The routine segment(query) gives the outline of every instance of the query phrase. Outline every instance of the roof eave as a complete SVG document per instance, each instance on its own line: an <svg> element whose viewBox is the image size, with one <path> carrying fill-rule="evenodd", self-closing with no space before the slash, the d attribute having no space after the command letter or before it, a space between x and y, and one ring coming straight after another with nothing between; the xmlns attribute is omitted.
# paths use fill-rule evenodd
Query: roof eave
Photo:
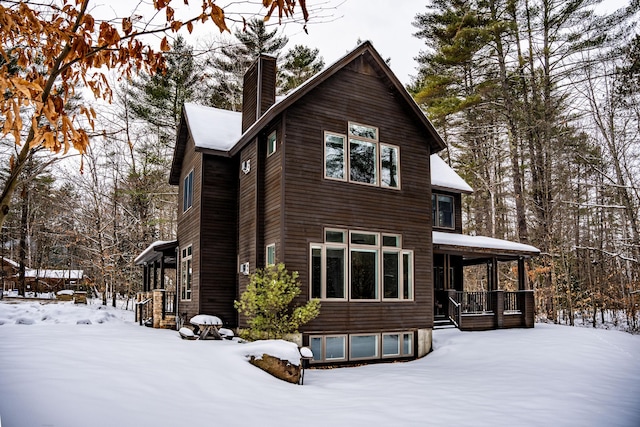
<svg viewBox="0 0 640 427"><path fill-rule="evenodd" d="M304 83L291 95L282 101L275 104L268 110L252 125L245 131L229 153L232 156L236 155L248 142L254 139L265 126L295 102L342 69L359 56L368 51L386 76L396 88L420 121L427 128L435 143L431 145L431 155L444 149L446 145L429 120L408 92L369 41L365 42L328 68L321 72L314 78Z"/></svg>
<svg viewBox="0 0 640 427"><path fill-rule="evenodd" d="M475 191L471 190L465 190L457 188L452 188L444 186L434 185L432 183L432 189L449 192L455 193L466 194L471 194Z"/></svg>

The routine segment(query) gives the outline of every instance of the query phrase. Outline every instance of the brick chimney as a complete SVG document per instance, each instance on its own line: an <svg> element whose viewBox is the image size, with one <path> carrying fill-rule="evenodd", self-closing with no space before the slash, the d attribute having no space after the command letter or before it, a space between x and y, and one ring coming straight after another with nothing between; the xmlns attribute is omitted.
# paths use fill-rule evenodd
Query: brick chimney
<svg viewBox="0 0 640 427"><path fill-rule="evenodd" d="M276 81L276 58L265 55L261 55L245 73L243 81L243 99L242 122L242 132L244 132L254 123L275 103Z"/></svg>

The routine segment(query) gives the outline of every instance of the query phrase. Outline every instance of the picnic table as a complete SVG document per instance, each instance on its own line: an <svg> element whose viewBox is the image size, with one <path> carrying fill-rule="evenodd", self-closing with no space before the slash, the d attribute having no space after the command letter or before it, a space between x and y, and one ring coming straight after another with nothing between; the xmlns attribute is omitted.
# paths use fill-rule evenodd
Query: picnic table
<svg viewBox="0 0 640 427"><path fill-rule="evenodd" d="M198 339L206 339L210 336L218 340L223 339L219 332L219 328L222 326L222 322L220 318L216 316L200 314L195 316L190 319L190 323L198 328L199 332L199 336Z"/></svg>

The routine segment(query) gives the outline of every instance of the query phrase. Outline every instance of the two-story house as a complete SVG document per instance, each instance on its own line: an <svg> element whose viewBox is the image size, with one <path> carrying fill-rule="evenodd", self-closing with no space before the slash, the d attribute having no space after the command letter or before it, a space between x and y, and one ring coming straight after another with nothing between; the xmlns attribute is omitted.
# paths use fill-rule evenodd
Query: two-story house
<svg viewBox="0 0 640 427"><path fill-rule="evenodd" d="M365 42L282 99L275 99L276 59L262 55L245 75L242 114L188 103L184 107L170 175L170 183L179 186L178 241L161 243L146 250L136 261L145 265L145 290L157 287L155 267L176 249L178 312L184 319L202 312L221 317L228 327L246 327L246 320L237 314L232 304L247 287L250 272L282 261L289 271L297 271L302 288L301 301L317 297L321 302L321 315L300 329L299 344L312 347L316 364L424 357L430 350L436 314L464 329L463 315L469 329L534 325L523 321L524 314L509 324L490 314L505 297L488 293L497 290L497 277L484 292L473 292L477 300L482 293L489 304L465 313L464 267L482 262L495 268L500 259L518 260L519 290L525 292L524 257L536 254L535 247L506 242L503 248L479 247L462 236L461 194L472 190L435 154L446 146L435 129L370 43ZM432 181L434 164L443 179ZM525 296L515 301L524 310Z"/></svg>

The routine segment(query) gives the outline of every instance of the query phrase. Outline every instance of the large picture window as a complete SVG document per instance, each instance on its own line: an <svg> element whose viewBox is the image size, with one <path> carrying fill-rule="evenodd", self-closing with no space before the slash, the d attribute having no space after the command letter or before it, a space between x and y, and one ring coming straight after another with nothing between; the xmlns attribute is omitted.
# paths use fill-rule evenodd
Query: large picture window
<svg viewBox="0 0 640 427"><path fill-rule="evenodd" d="M401 236L371 232L325 229L325 243L311 245L310 261L311 279L311 298L361 301L382 300L413 300L413 251L402 249Z"/></svg>
<svg viewBox="0 0 640 427"><path fill-rule="evenodd" d="M194 172L192 169L184 179L183 190L183 212L187 211L191 207L193 203L193 182Z"/></svg>
<svg viewBox="0 0 640 427"><path fill-rule="evenodd" d="M391 145L380 143L378 128L370 126L348 122L348 136L329 132L325 132L324 150L325 168L325 178L391 188L399 188L400 184L399 167L399 148Z"/></svg>
<svg viewBox="0 0 640 427"><path fill-rule="evenodd" d="M454 198L451 196L434 193L432 193L432 207L433 225L434 227L447 228L451 229L455 228L454 211Z"/></svg>
<svg viewBox="0 0 640 427"><path fill-rule="evenodd" d="M180 265L181 271L180 292L180 296L181 300L191 300L192 288L192 247L191 245L181 250L181 261Z"/></svg>

